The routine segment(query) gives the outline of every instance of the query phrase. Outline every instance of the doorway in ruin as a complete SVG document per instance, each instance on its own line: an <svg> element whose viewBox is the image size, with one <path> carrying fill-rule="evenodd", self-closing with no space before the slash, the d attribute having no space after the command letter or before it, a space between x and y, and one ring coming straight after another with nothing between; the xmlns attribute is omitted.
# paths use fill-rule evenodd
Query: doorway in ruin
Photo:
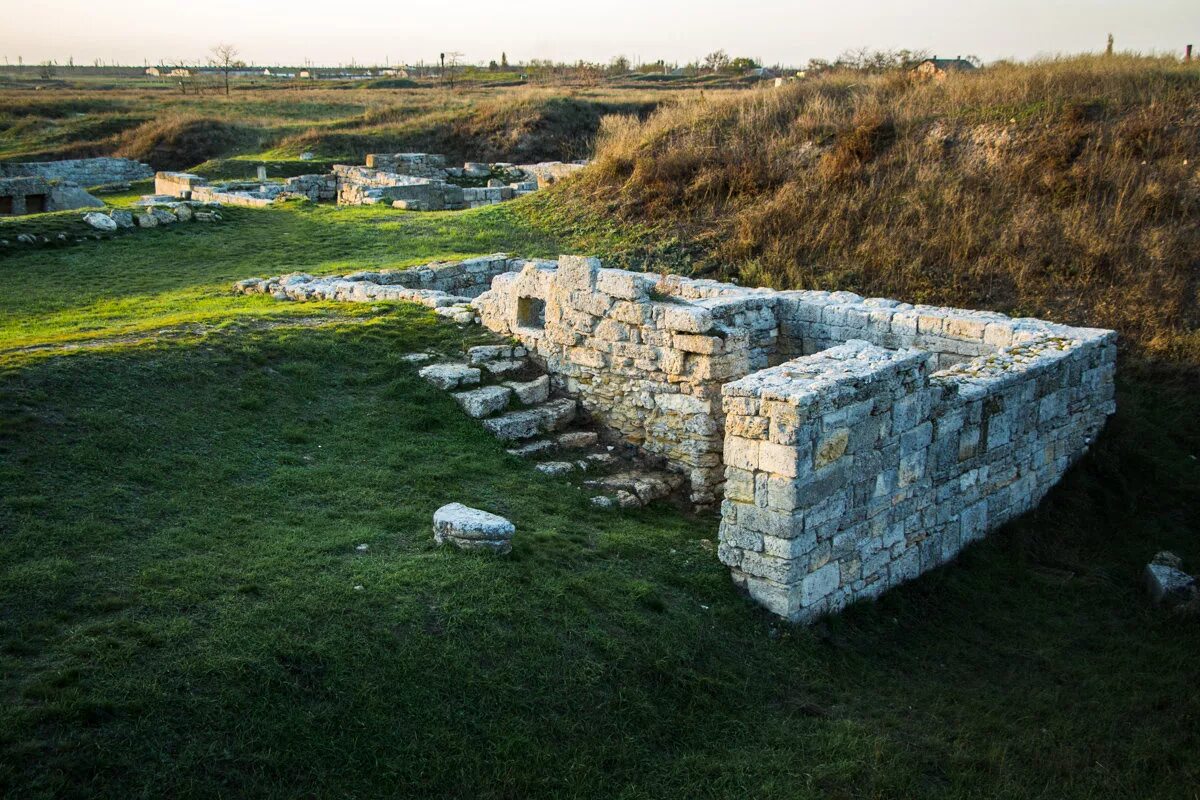
<svg viewBox="0 0 1200 800"><path fill-rule="evenodd" d="M48 210L47 205L47 196L44 194L31 194L25 196L26 214L46 212Z"/></svg>

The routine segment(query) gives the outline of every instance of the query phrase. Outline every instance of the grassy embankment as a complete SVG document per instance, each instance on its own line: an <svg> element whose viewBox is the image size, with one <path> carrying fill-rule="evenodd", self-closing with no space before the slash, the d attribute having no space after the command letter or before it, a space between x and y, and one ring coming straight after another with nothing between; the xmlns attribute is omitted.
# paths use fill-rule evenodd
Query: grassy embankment
<svg viewBox="0 0 1200 800"><path fill-rule="evenodd" d="M369 152L425 151L445 154L451 162L567 160L586 156L604 114L644 115L654 108L662 96L652 89L584 88L468 87L453 91L438 86L409 89L332 88L321 85L292 85L236 91L229 97L215 93L182 95L158 85L92 88L82 82L35 91L0 87L0 160L31 160L110 155L142 159L157 169L187 169L207 160L237 155L287 164L309 150L320 160L359 163ZM296 163L292 171L313 166Z"/></svg>

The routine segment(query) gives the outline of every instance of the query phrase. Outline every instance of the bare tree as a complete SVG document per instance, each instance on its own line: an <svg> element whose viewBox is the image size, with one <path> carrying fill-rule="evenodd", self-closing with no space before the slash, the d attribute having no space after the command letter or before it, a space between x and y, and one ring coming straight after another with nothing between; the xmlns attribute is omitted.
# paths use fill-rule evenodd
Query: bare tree
<svg viewBox="0 0 1200 800"><path fill-rule="evenodd" d="M456 51L450 51L443 54L443 71L448 81L451 90L454 86L455 73L463 57L463 53Z"/></svg>
<svg viewBox="0 0 1200 800"><path fill-rule="evenodd" d="M212 54L208 63L223 73L225 96L230 94L229 76L232 71L245 66L245 63L237 59L239 52L233 44L219 44L210 49Z"/></svg>

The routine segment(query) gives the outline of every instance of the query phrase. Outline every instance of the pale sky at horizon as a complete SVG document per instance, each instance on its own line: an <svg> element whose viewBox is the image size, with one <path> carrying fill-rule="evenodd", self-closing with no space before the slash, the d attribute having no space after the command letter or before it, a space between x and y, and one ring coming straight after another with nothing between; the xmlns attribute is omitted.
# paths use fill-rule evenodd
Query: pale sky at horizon
<svg viewBox="0 0 1200 800"><path fill-rule="evenodd" d="M973 54L987 60L1102 50L1108 32L1115 34L1117 50L1181 53L1188 41L1200 46L1200 0L1009 0L941 0L812 2L703 0L606 0L580 5L542 0L524 2L355 0L342 4L328 0L133 0L101 4L89 0L0 0L0 63L57 61L89 64L98 58L127 64L200 62L216 42L233 42L245 60L255 64L361 64L434 62L441 51L461 51L469 63L498 59L504 50L512 62L532 59L607 61L613 56L686 63L720 47L733 56L749 56L770 64L801 65L811 58L830 58L853 47L924 49L944 57Z"/></svg>

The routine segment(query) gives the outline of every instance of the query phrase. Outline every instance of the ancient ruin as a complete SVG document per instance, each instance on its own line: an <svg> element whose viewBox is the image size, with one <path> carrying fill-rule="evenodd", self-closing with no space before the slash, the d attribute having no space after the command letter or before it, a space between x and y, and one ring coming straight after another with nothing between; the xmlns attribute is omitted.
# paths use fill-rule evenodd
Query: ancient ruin
<svg viewBox="0 0 1200 800"><path fill-rule="evenodd" d="M205 178L190 173L160 172L155 177L156 196L198 200L253 207L266 206L278 199L305 198L314 202L336 202L340 205L386 205L409 211L458 210L496 204L530 193L582 168L580 163L549 162L525 165L468 162L462 168L448 167L444 156L420 153L368 154L365 166L333 165L331 173L302 175L269 182L262 170L257 181L227 181L210 184Z"/></svg>
<svg viewBox="0 0 1200 800"><path fill-rule="evenodd" d="M466 262L326 279L292 276L240 282L237 289L291 299L417 299L464 323L476 318L495 333L512 337L602 432L657 460L688 487L690 500L699 507L721 505L719 558L730 567L735 582L770 610L793 621L806 621L882 592L949 560L967 544L1035 506L1090 444L1114 409L1115 333L976 311L917 305L841 292L783 291L603 268L597 259L563 255L556 261L525 261L498 255Z"/></svg>
<svg viewBox="0 0 1200 800"><path fill-rule="evenodd" d="M103 201L89 193L84 187L91 187L126 183L150 177L153 173L147 165L127 159L117 158L90 158L46 162L0 162L0 216L20 215L87 208L100 208L105 206Z"/></svg>

